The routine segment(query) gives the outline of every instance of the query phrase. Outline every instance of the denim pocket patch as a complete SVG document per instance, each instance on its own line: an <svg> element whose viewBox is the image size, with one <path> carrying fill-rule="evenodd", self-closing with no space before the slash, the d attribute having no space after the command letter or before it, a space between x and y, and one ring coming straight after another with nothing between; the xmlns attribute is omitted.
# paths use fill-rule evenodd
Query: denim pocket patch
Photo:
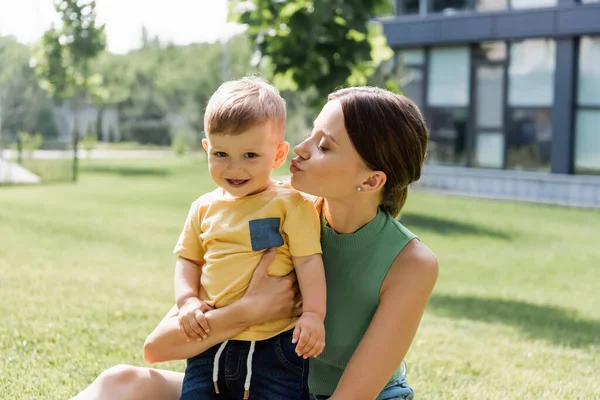
<svg viewBox="0 0 600 400"><path fill-rule="evenodd" d="M284 243L283 237L279 231L280 223L280 218L266 218L249 221L249 223L252 251L258 251L274 247L282 246Z"/></svg>

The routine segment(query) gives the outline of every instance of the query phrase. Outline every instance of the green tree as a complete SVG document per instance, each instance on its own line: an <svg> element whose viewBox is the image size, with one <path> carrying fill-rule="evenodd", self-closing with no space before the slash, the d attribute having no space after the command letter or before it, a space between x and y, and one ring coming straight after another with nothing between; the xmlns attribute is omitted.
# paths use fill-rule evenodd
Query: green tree
<svg viewBox="0 0 600 400"><path fill-rule="evenodd" d="M101 76L91 73L90 62L100 54L106 47L106 40L103 25L96 25L96 2L92 0L54 0L55 8L60 17L62 26L49 29L42 38L40 51L36 68L41 87L45 89L55 101L60 102L67 101L74 110L76 118L85 105L91 103L93 96L99 97L103 95L101 87ZM77 180L78 149L79 133L76 125L73 135L74 152L73 179Z"/></svg>
<svg viewBox="0 0 600 400"><path fill-rule="evenodd" d="M14 140L19 131L41 132L44 138L53 138L58 135L53 112L53 105L47 95L39 86L37 82L34 69L30 67L31 49L25 45L17 42L14 38L7 36L0 36L0 106L1 114L0 137L4 140Z"/></svg>
<svg viewBox="0 0 600 400"><path fill-rule="evenodd" d="M388 0L306 0L281 1L259 0L231 1L231 15L236 21L247 25L249 35L256 45L257 58L267 58L271 62L276 79L280 86L287 82L292 89L296 87L301 90L313 89L317 96L314 103L319 104L327 94L339 87L348 84L366 84L369 76L373 74L381 61L391 58L392 53L386 44L380 29L371 20L379 13L390 14L392 3Z"/></svg>

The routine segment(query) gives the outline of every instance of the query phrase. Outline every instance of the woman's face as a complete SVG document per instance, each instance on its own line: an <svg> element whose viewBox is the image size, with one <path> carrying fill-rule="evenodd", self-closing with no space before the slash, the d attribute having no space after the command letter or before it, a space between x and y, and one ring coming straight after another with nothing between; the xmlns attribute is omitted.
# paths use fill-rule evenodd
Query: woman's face
<svg viewBox="0 0 600 400"><path fill-rule="evenodd" d="M369 172L364 162L354 147L345 128L343 112L340 102L333 99L326 104L314 122L314 126L311 136L293 149L297 156L293 159L290 169L292 173L291 184L295 189L313 195L330 199L340 199L351 195L355 193L359 184Z"/></svg>

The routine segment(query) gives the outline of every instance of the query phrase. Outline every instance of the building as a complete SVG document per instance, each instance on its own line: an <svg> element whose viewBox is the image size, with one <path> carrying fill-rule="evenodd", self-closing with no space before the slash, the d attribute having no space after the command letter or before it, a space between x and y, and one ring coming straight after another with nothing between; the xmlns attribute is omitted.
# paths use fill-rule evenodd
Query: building
<svg viewBox="0 0 600 400"><path fill-rule="evenodd" d="M422 185L472 195L600 207L600 0L485 0L396 0L396 15L382 20L389 45L396 51L395 66L401 87L422 109L431 129L428 158Z"/></svg>

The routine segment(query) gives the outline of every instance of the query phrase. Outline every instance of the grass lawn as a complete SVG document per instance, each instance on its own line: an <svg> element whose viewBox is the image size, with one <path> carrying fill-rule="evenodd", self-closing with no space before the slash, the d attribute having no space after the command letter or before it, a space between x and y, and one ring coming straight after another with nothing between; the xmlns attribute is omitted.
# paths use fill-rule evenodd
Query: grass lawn
<svg viewBox="0 0 600 400"><path fill-rule="evenodd" d="M173 303L172 284L174 257L170 254L193 199L213 187L201 158L83 161L80 183L0 188L0 399L66 399L85 387L104 369L118 363L145 365L142 359L142 341ZM436 252L440 263L440 279L408 357L410 382L421 399L600 399L600 212L596 211L449 197L416 192L410 196L402 221ZM175 362L159 366L183 371L184 362Z"/></svg>

